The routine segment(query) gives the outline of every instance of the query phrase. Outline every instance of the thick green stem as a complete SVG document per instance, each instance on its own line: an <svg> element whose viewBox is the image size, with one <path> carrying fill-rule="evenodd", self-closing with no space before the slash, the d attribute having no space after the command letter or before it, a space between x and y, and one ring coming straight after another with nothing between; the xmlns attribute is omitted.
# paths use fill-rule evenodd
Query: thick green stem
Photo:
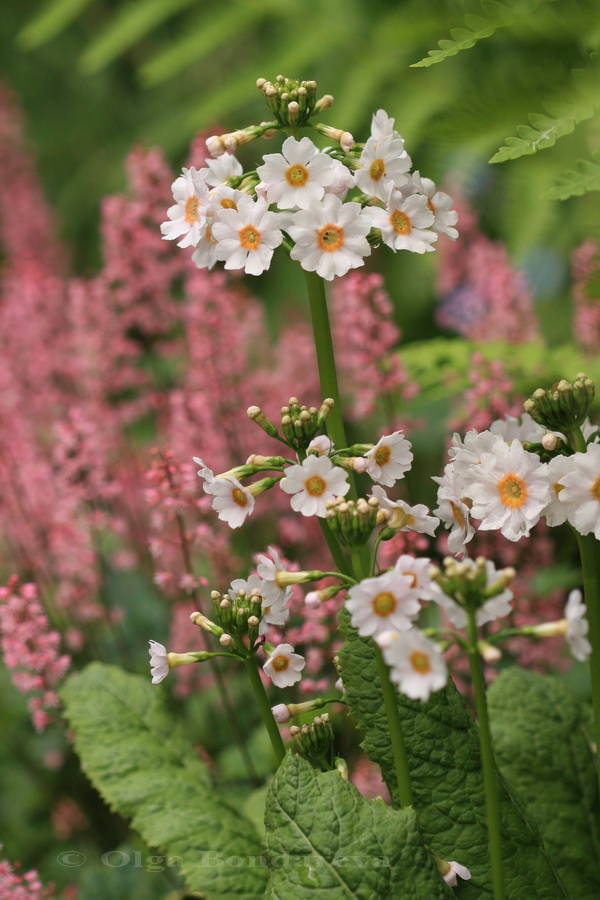
<svg viewBox="0 0 600 900"><path fill-rule="evenodd" d="M600 749L600 542L591 534L584 536L576 533L578 542L583 574L584 600L587 610L586 616L589 626L588 636L592 649L590 657L590 669L596 742L596 746ZM599 786L600 786L600 755L597 762Z"/></svg>
<svg viewBox="0 0 600 900"><path fill-rule="evenodd" d="M498 778L494 759L487 705L486 692L480 656L478 650L478 636L475 611L467 610L468 618L469 652L468 652L478 725L485 796L489 856L490 860L494 900L505 900L506 896L505 892L502 856L501 825L498 789Z"/></svg>
<svg viewBox="0 0 600 900"><path fill-rule="evenodd" d="M408 761L401 720L399 712L397 692L389 677L389 672L381 651L377 644L373 643L388 724L397 780L399 800L401 807L413 806L413 798Z"/></svg>
<svg viewBox="0 0 600 900"><path fill-rule="evenodd" d="M265 726L269 735L274 753L278 765L283 760L285 753L285 749L278 726L273 716L272 710L263 684L258 669L256 658L252 656L245 659L245 664Z"/></svg>

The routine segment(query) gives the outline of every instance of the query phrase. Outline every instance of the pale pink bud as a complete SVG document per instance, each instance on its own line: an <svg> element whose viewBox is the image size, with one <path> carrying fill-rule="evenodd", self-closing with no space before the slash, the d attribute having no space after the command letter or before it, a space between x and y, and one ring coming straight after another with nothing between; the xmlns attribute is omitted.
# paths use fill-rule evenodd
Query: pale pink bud
<svg viewBox="0 0 600 900"><path fill-rule="evenodd" d="M286 724L290 721L291 717L288 707L284 704L278 704L272 708L272 713L274 718L277 723L282 724Z"/></svg>
<svg viewBox="0 0 600 900"><path fill-rule="evenodd" d="M307 593L305 597L305 605L310 609L318 609L321 604L321 599L318 591L312 591Z"/></svg>

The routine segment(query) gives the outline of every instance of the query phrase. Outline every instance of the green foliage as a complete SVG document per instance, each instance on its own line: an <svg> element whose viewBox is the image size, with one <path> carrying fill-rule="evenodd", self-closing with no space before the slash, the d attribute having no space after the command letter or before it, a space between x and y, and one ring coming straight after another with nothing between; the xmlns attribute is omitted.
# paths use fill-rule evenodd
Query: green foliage
<svg viewBox="0 0 600 900"><path fill-rule="evenodd" d="M472 880L461 885L459 896L465 900L477 900L491 896L492 890L487 849L487 832L483 815L484 793L476 725L462 698L451 682L445 690L435 693L427 704L398 698L407 746L415 804L421 829L428 845L442 858L457 860L471 869ZM392 796L396 798L396 784L392 753L374 655L368 641L362 640L350 626L346 614L340 622L346 639L340 655L344 685L353 716L365 736L362 745L370 758L379 765ZM503 782L500 794L504 858L511 861L506 867L507 896L514 900L556 900L567 897L545 853L537 830L525 815L511 789Z"/></svg>
<svg viewBox="0 0 600 900"><path fill-rule="evenodd" d="M339 900L388 900L401 897L425 898L435 900L452 897L453 893L444 883L429 852L425 849L417 818L412 809L391 810L380 800L367 800L348 782L343 780L337 771L318 773L303 759L288 753L276 775L267 798L265 816L265 855L271 871L265 898L269 900L292 896L301 900L318 900L329 897Z"/></svg>
<svg viewBox="0 0 600 900"><path fill-rule="evenodd" d="M588 192L600 190L600 150L592 154L595 161L587 160L577 160L576 169L567 171L557 179L555 184L544 196L549 199L564 200L574 196L579 196Z"/></svg>
<svg viewBox="0 0 600 900"><path fill-rule="evenodd" d="M595 900L600 894L600 874L598 867L600 844L598 785L591 742L591 710L578 701L571 691L560 681L515 667L504 672L493 683L488 694L492 728L498 766L510 783L516 787L540 829L545 847L570 895L581 900Z"/></svg>
<svg viewBox="0 0 600 900"><path fill-rule="evenodd" d="M25 49L32 49L50 40L58 34L78 16L92 0L50 0L41 12L37 13L25 26L18 36L19 43Z"/></svg>
<svg viewBox="0 0 600 900"><path fill-rule="evenodd" d="M251 823L229 804L212 783L206 767L178 727L164 711L160 702L160 691L143 678L125 673L117 667L94 663L78 674L70 676L61 691L68 721L75 734L75 746L85 772L111 808L128 818L149 845L181 860L181 873L190 890L199 891L206 900L228 900L233 896L255 900L263 894L267 870L247 863L236 866L208 864L218 858L202 855L214 851L224 854L219 858L260 856L260 841Z"/></svg>
<svg viewBox="0 0 600 900"><path fill-rule="evenodd" d="M530 14L541 4L550 0L506 0L502 3L497 0L482 0L482 6L489 14L485 17L473 14L467 14L464 19L468 27L451 29L452 40L439 40L440 49L429 51L428 56L416 63L412 63L412 67L427 67L439 62L464 50L472 48L478 42L493 35L498 29L512 25L518 16Z"/></svg>

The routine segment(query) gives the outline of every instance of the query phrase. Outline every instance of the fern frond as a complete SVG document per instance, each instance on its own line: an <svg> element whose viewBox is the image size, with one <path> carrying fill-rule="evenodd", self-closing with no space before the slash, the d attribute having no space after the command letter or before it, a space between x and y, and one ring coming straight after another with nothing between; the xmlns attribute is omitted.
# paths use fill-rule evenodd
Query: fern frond
<svg viewBox="0 0 600 900"><path fill-rule="evenodd" d="M77 17L82 10L89 4L92 0L50 0L42 11L29 20L18 35L17 40L22 49L31 50L47 42L58 34Z"/></svg>
<svg viewBox="0 0 600 900"><path fill-rule="evenodd" d="M593 155L595 161L587 160L579 160L576 164L576 169L567 171L559 177L555 185L543 195L543 199L564 200L574 196L579 196L591 191L600 191L600 151L596 151Z"/></svg>
<svg viewBox="0 0 600 900"><path fill-rule="evenodd" d="M485 17L468 13L465 17L466 28L456 28L451 30L452 40L441 40L437 43L440 49L429 51L428 56L413 64L412 67L428 67L473 46L481 40L490 37L500 28L510 26L519 16L526 15L532 12L541 4L552 0L507 0L503 3L493 0L482 0L482 6L489 15Z"/></svg>

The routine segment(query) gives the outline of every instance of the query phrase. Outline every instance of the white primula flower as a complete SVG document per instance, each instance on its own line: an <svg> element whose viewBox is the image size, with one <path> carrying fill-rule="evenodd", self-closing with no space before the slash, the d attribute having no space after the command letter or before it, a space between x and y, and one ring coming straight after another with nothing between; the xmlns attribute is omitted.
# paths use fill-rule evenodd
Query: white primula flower
<svg viewBox="0 0 600 900"><path fill-rule="evenodd" d="M434 594L431 578L429 574L429 570L431 565L431 559L424 557L417 558L409 554L402 554L397 561L393 569L411 580L410 589L418 599L424 601L433 599Z"/></svg>
<svg viewBox="0 0 600 900"><path fill-rule="evenodd" d="M331 159L327 154L321 153L308 137L304 137L299 141L292 137L288 137L283 144L281 153L264 155L264 164L257 167L257 174L266 187L266 192L269 203L276 203L280 209L307 209L313 201L320 201L323 197L326 189L334 180L334 170L331 164Z"/></svg>
<svg viewBox="0 0 600 900"><path fill-rule="evenodd" d="M469 869L456 861L443 861L445 872L441 872L443 879L447 885L453 888L457 886L457 876L464 880L470 880L472 876Z"/></svg>
<svg viewBox="0 0 600 900"><path fill-rule="evenodd" d="M345 605L350 614L353 627L357 628L359 634L364 637L377 635L385 631L405 631L412 627L412 622L420 610L420 602L412 587L413 581L412 574L406 576L395 569L381 575L364 579L349 589Z"/></svg>
<svg viewBox="0 0 600 900"><path fill-rule="evenodd" d="M584 662L592 652L592 648L586 636L590 625L585 617L587 610L586 606L583 602L581 591L576 589L570 592L564 612L567 623L566 639L573 657L579 661Z"/></svg>
<svg viewBox="0 0 600 900"><path fill-rule="evenodd" d="M208 169L205 179L207 184L212 187L223 184L232 178L241 176L243 173L243 167L233 154L227 152L215 159L207 159L206 162Z"/></svg>
<svg viewBox="0 0 600 900"><path fill-rule="evenodd" d="M366 471L372 480L387 486L393 486L397 480L401 479L410 468L413 460L413 455L411 451L411 445L402 432L397 431L389 435L382 436L376 445L364 454L367 460Z"/></svg>
<svg viewBox="0 0 600 900"><path fill-rule="evenodd" d="M149 651L150 657L150 662L152 678L152 683L157 684L163 681L169 673L169 667L167 657L167 649L161 644L153 640L149 641L150 647Z"/></svg>
<svg viewBox="0 0 600 900"><path fill-rule="evenodd" d="M508 615L511 611L511 605L514 595L510 589L504 587L502 591L484 602L476 612L476 623L479 627L498 618ZM468 621L466 612L455 600L444 593L440 586L434 582L432 586L433 600L444 609L449 620L456 628L465 628ZM490 588L498 582L504 570L496 570L494 563L487 559L485 563L486 575L486 589ZM459 564L464 568L469 567L475 576L479 571L478 565L476 561L469 559Z"/></svg>
<svg viewBox="0 0 600 900"><path fill-rule="evenodd" d="M290 686L301 680L301 673L307 663L301 655L295 653L292 645L283 643L274 648L268 659L263 666L263 670L268 677L272 680L275 686L282 688Z"/></svg>
<svg viewBox="0 0 600 900"><path fill-rule="evenodd" d="M249 490L245 487L232 475L216 476L212 481L204 481L204 491L213 496L212 507L218 514L219 519L225 521L232 528L238 528L253 511L255 503L254 497Z"/></svg>
<svg viewBox="0 0 600 900"><path fill-rule="evenodd" d="M366 143L360 158L359 167L355 173L355 180L357 185L364 194L386 201L392 187L398 188L410 181L407 175L413 163L404 148L404 140L394 132L383 137L378 141L371 137Z"/></svg>
<svg viewBox="0 0 600 900"><path fill-rule="evenodd" d="M286 493L292 495L290 503L293 509L305 516L316 515L320 517L325 517L327 511L326 507L327 501L335 497L346 495L350 487L346 474L340 467L336 467L326 456L309 455L301 465L288 466L285 476L279 483L281 489Z"/></svg>
<svg viewBox="0 0 600 900"><path fill-rule="evenodd" d="M500 530L504 536L513 541L529 535L531 529L537 522L551 498L551 493L547 465L541 463L537 456L524 450L521 442L516 439L508 446L500 438L490 453L482 453L480 464L470 468L471 483L464 486L465 495L473 500L472 516L480 521L479 530Z"/></svg>
<svg viewBox="0 0 600 900"><path fill-rule="evenodd" d="M473 538L475 530L470 521L470 508L459 495L460 488L459 483L454 474L454 463L445 466L443 477L432 476L433 480L439 484L438 493L438 507L433 510L434 515L438 516L446 529L450 531L448 538L448 551L454 555L463 557L467 554L466 545Z"/></svg>
<svg viewBox="0 0 600 900"><path fill-rule="evenodd" d="M526 441L534 443L540 443L547 431L540 425L527 413L522 413L520 419L507 414L503 420L495 420L490 426L489 431L493 434L500 435L508 445L516 438L522 442Z"/></svg>
<svg viewBox="0 0 600 900"><path fill-rule="evenodd" d="M327 435L319 435L310 442L307 448L307 453L315 453L320 456L328 456L333 451L334 447L333 443Z"/></svg>
<svg viewBox="0 0 600 900"><path fill-rule="evenodd" d="M372 115L371 130L371 136L377 143L385 137L391 135L398 133L394 130L395 119L388 116L386 110L380 109Z"/></svg>
<svg viewBox="0 0 600 900"><path fill-rule="evenodd" d="M412 181L418 192L426 197L429 210L434 214L434 220L431 226L432 230L438 233L443 234L453 240L458 239L458 231L453 226L458 222L458 213L452 208L453 200L448 194L436 190L436 185L431 179L420 176L420 172L416 171L412 173Z"/></svg>
<svg viewBox="0 0 600 900"><path fill-rule="evenodd" d="M274 250L281 244L283 237L280 227L280 220L277 214L269 211L265 200L254 201L250 196L241 196L237 202L237 209L227 208L219 211L212 227L212 236L218 243L216 250L216 258L225 262L225 269L244 269L247 274L259 275L269 267Z"/></svg>
<svg viewBox="0 0 600 900"><path fill-rule="evenodd" d="M377 642L382 650L385 662L390 668L390 680L398 686L401 693L411 699L427 701L432 693L441 689L447 684L448 672L440 647L414 627L403 633L384 633Z"/></svg>
<svg viewBox="0 0 600 900"><path fill-rule="evenodd" d="M370 255L371 248L366 238L371 228L370 219L363 211L360 204L352 202L344 203L333 194L327 194L322 201L314 204L308 209L296 213L293 218L293 224L287 229L295 244L290 255L292 259L297 260L306 271L314 271L327 281L344 274L349 270L362 266L364 258Z"/></svg>
<svg viewBox="0 0 600 900"><path fill-rule="evenodd" d="M577 504L563 502L561 496L565 486L562 482L564 476L574 471L573 466L573 457L559 455L550 460L547 464L551 489L551 498L549 503L542 513L548 525L554 527L563 524L575 510Z"/></svg>
<svg viewBox="0 0 600 900"><path fill-rule="evenodd" d="M230 597L232 601L235 601L238 593L243 591L249 597L254 590L258 590L262 597L262 585L261 580L258 575L252 574L246 579L238 578L233 580L230 584L228 591Z"/></svg>
<svg viewBox="0 0 600 900"><path fill-rule="evenodd" d="M193 461L200 466L200 469L197 476L202 478L209 483L213 481L215 477L213 471L208 468L202 459L197 457L193 457Z"/></svg>
<svg viewBox="0 0 600 900"><path fill-rule="evenodd" d="M172 191L176 204L168 209L167 214L170 221L162 223L160 228L163 239L172 240L182 237L177 246L184 248L196 245L204 232L206 221L206 213L209 203L208 188L202 174L192 167L190 169L184 168L183 173L172 183Z"/></svg>
<svg viewBox="0 0 600 900"><path fill-rule="evenodd" d="M257 568L257 573L261 580L261 592L265 599L264 606L269 606L286 601L290 598L289 588L280 587L277 581L277 577L278 573L287 571L287 566L282 562L280 557L274 547L269 546L268 551L270 556L259 554L255 557L258 563Z"/></svg>
<svg viewBox="0 0 600 900"><path fill-rule="evenodd" d="M192 260L198 268L202 269L204 268L211 269L218 260L216 253L217 243L212 234L212 225L208 220L202 234L198 242L192 255Z"/></svg>
<svg viewBox="0 0 600 900"><path fill-rule="evenodd" d="M354 175L340 160L330 159L333 176L331 183L327 186L326 193L331 193L336 195L343 201L349 190L355 187L355 180Z"/></svg>
<svg viewBox="0 0 600 900"><path fill-rule="evenodd" d="M505 443L500 435L492 434L488 429L480 433L473 429L466 433L463 440L458 433L454 433L448 453L450 458L454 465L454 473L455 485L460 489L461 495L465 485L471 482L472 467L480 465L482 453L492 452L497 443Z"/></svg>
<svg viewBox="0 0 600 900"><path fill-rule="evenodd" d="M597 540L600 540L600 444L590 443L585 453L578 452L570 457L571 465L571 471L561 477L560 482L564 487L558 495L560 502L568 504L568 522L582 535L593 533Z"/></svg>
<svg viewBox="0 0 600 900"><path fill-rule="evenodd" d="M426 197L416 192L408 196L397 190L392 190L385 199L386 205L385 210L377 207L369 207L368 211L373 227L380 230L384 243L394 250L407 250L420 254L434 251L433 245L437 240L438 234L430 228L434 221L434 215L428 207Z"/></svg>
<svg viewBox="0 0 600 900"><path fill-rule="evenodd" d="M375 486L370 496L375 497L379 502L380 507L391 512L391 516L387 523L388 527L404 532L409 531L428 534L433 537L439 523L439 519L429 514L429 510L423 503L412 506L401 500L393 501L388 498L382 487Z"/></svg>

